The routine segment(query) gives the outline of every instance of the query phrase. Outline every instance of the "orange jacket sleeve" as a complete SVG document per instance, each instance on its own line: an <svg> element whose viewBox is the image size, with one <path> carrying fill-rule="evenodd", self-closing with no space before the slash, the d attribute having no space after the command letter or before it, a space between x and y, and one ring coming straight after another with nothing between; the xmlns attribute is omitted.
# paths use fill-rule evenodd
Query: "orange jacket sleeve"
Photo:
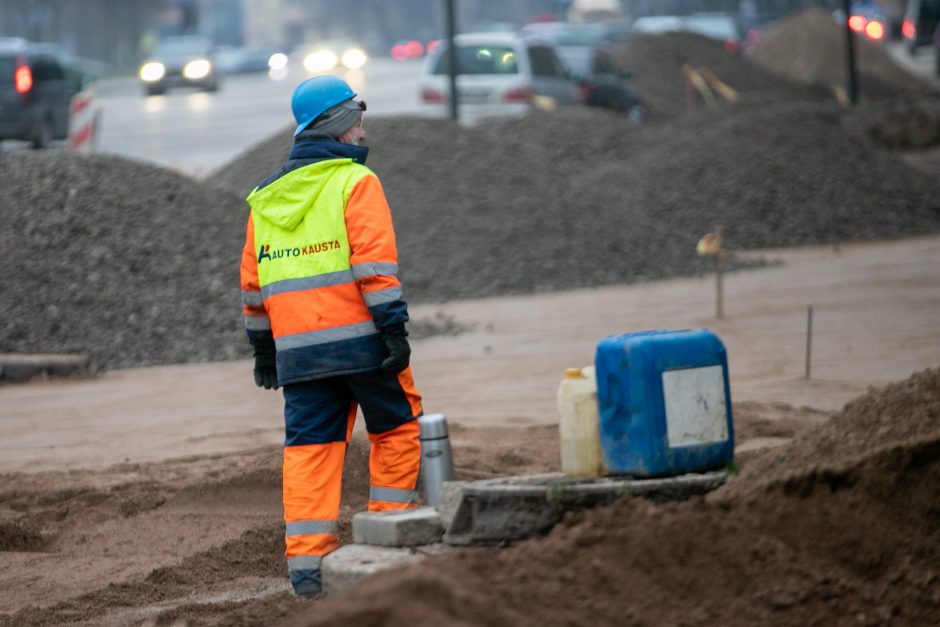
<svg viewBox="0 0 940 627"><path fill-rule="evenodd" d="M369 174L360 179L352 188L345 208L345 221L351 252L350 260L352 271L377 328L381 330L402 325L408 320L407 305L402 296L401 285L398 278L398 260L395 237L391 214L382 186L375 175Z"/></svg>

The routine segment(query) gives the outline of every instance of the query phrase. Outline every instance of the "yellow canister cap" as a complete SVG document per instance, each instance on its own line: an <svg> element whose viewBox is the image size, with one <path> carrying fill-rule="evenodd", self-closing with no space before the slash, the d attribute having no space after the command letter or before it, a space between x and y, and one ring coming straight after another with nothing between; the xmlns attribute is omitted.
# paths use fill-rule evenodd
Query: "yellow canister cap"
<svg viewBox="0 0 940 627"><path fill-rule="evenodd" d="M565 371L565 378L582 378L583 376L581 368L567 368Z"/></svg>

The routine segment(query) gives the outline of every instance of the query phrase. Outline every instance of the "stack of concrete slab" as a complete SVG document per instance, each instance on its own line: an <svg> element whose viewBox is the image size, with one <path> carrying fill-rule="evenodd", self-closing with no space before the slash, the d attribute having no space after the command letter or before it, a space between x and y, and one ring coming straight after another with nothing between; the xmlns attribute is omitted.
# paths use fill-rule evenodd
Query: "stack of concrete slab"
<svg viewBox="0 0 940 627"><path fill-rule="evenodd" d="M353 544L345 546L325 557L322 565L324 592L331 594L357 584L364 578L381 571L412 564L428 556L447 552L453 546L499 545L546 533L569 511L610 504L625 496L639 496L659 502L681 500L716 489L724 483L726 476L723 471L658 479L634 479L627 477L571 478L561 474L545 474L466 482L444 482L438 508L426 507L402 511L356 514L353 519Z"/></svg>

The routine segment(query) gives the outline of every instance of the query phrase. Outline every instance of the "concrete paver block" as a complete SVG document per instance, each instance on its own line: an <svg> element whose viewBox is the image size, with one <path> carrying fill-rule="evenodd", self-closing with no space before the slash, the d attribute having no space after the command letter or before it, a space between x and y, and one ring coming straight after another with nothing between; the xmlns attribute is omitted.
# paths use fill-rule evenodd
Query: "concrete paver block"
<svg viewBox="0 0 940 627"><path fill-rule="evenodd" d="M462 498L462 488L468 482L462 481L447 481L442 483L440 498L439 502L436 508L440 516L442 525L446 532L456 513Z"/></svg>
<svg viewBox="0 0 940 627"><path fill-rule="evenodd" d="M324 594L333 594L354 586L366 577L392 568L404 566L422 560L425 555L411 549L373 546L358 544L351 544L342 547L324 557L320 567Z"/></svg>
<svg viewBox="0 0 940 627"><path fill-rule="evenodd" d="M21 354L0 354L0 380L14 382L25 382L37 377L62 377L74 374L87 372L89 361L89 357L82 355L43 355Z"/></svg>
<svg viewBox="0 0 940 627"><path fill-rule="evenodd" d="M359 512L352 519L354 543L391 547L419 546L440 542L443 531L440 514L433 508L425 507L411 510L380 512Z"/></svg>
<svg viewBox="0 0 940 627"><path fill-rule="evenodd" d="M447 527L443 542L453 545L500 544L546 533L563 518L565 512L611 504L623 497L641 497L657 502L678 501L716 489L725 482L726 474L722 471L652 479L636 479L629 477L570 478L560 473L522 476L466 482L460 488L459 504Z"/></svg>

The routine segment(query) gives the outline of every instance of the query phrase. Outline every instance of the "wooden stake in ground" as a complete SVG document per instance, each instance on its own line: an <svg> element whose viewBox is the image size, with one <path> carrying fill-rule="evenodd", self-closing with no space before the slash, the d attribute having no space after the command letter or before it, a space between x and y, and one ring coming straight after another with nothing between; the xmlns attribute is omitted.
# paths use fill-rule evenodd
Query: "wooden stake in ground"
<svg viewBox="0 0 940 627"><path fill-rule="evenodd" d="M723 263L724 251L722 250L721 231L721 227L716 227L715 232L704 235L699 241L696 248L697 254L703 256L710 256L714 257L716 282L716 318L723 318Z"/></svg>
<svg viewBox="0 0 940 627"><path fill-rule="evenodd" d="M811 373L811 360L812 338L813 316L813 306L809 305L807 309L807 325L806 344L805 367L805 378L809 380Z"/></svg>

